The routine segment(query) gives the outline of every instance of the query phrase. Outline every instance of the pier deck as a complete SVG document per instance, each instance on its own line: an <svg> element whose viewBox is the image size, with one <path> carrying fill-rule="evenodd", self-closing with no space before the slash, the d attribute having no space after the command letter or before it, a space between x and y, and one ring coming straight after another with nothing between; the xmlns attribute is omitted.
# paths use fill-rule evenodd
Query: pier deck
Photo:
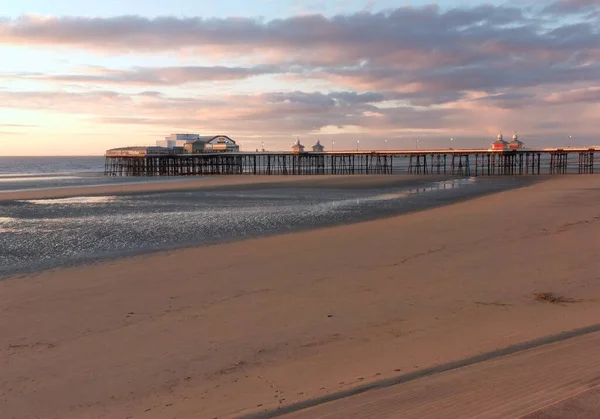
<svg viewBox="0 0 600 419"><path fill-rule="evenodd" d="M496 150L475 149L447 150L372 150L313 152L232 152L189 154L147 154L142 152L131 154L114 152L106 154L105 175L112 176L174 176L243 174L262 175L342 175L365 174L445 174L463 176L524 175L561 174L593 174L596 169L595 153L600 152L600 148L547 148L543 149Z"/></svg>

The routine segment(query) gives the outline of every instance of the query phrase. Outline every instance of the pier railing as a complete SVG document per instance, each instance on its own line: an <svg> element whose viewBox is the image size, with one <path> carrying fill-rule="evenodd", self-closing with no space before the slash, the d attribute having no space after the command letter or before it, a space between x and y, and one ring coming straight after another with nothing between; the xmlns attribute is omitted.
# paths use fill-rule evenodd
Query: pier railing
<svg viewBox="0 0 600 419"><path fill-rule="evenodd" d="M106 156L105 174L111 176L180 176L242 174L265 175L342 175L365 174L445 174L463 176L524 175L559 174L593 174L596 169L595 153L600 150L594 148L558 149L526 149L505 151L483 150L446 150L350 151L293 153L293 152L212 153L169 155L144 155L130 156L114 154Z"/></svg>

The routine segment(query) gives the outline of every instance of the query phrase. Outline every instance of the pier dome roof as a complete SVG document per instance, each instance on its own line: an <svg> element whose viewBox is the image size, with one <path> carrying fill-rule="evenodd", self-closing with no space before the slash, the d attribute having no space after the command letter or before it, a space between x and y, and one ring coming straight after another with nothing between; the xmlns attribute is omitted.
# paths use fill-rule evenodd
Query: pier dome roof
<svg viewBox="0 0 600 419"><path fill-rule="evenodd" d="M509 145L511 149L523 148L524 147L524 143L523 142L519 140L517 133L515 132L512 137L513 139L510 143Z"/></svg>
<svg viewBox="0 0 600 419"><path fill-rule="evenodd" d="M317 140L315 145L312 148L314 152L320 152L324 151L324 147L320 142L320 140Z"/></svg>
<svg viewBox="0 0 600 419"><path fill-rule="evenodd" d="M506 150L508 147L508 142L506 142L503 138L503 137L502 133L498 133L497 140L492 143L492 149L495 150Z"/></svg>
<svg viewBox="0 0 600 419"><path fill-rule="evenodd" d="M304 146L301 144L299 139L293 144L292 149L292 151L297 152L304 152Z"/></svg>
<svg viewBox="0 0 600 419"><path fill-rule="evenodd" d="M497 137L497 140L492 144L500 145L504 145L509 144L503 139L503 135L501 134L500 133Z"/></svg>

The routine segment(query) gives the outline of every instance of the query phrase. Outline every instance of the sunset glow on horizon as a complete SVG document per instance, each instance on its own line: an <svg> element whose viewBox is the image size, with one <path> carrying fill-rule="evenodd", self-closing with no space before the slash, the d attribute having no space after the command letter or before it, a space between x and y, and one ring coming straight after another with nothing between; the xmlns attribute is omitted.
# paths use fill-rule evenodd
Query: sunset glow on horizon
<svg viewBox="0 0 600 419"><path fill-rule="evenodd" d="M170 133L225 134L249 149L287 150L298 136L308 145L319 139L327 148L352 149L358 140L363 149L391 149L413 148L417 138L422 148L441 148L452 147L486 148L500 131L510 136L515 129L528 146L600 145L597 130L600 111L600 0L508 1L440 1L433 3L423 1L353 0L320 1L276 0L197 2L192 0L105 2L84 9L74 0L47 2L24 0L1 7L0 12L0 155L98 155L113 147L153 144Z"/></svg>

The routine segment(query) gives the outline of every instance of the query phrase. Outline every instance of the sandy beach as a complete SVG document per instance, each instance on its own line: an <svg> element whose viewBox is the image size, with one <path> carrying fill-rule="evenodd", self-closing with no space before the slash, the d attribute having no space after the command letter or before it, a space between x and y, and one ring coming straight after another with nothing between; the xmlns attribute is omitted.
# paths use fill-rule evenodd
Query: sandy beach
<svg viewBox="0 0 600 419"><path fill-rule="evenodd" d="M0 410L6 418L217 418L236 417L300 401L556 333L595 324L600 316L600 177L574 176L551 179L529 186L429 210L374 221L211 246L158 253L23 276L0 282ZM96 189L16 192L0 194L0 199L29 199L122 191ZM544 292L563 297L565 303L557 304L536 300L535 294ZM182 190L221 181L212 179L181 183ZM252 177L251 182L274 182L272 177ZM232 186L248 180L231 177Z"/></svg>

